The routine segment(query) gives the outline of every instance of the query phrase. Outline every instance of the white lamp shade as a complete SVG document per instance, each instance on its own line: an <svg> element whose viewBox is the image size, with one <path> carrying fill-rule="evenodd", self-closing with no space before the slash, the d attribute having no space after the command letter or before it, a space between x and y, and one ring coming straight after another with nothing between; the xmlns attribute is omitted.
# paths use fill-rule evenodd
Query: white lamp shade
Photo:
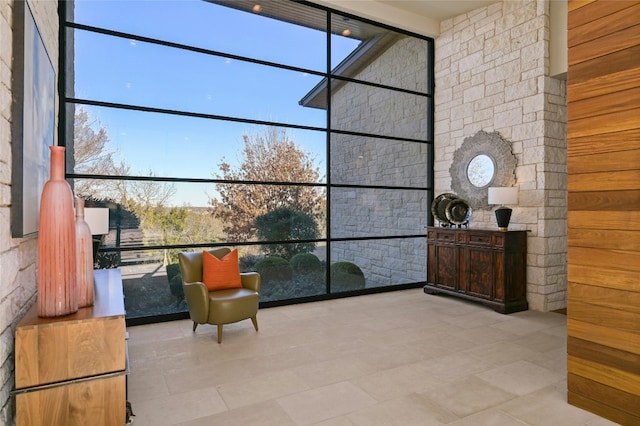
<svg viewBox="0 0 640 426"><path fill-rule="evenodd" d="M488 187L488 204L512 205L516 205L518 202L518 187Z"/></svg>
<svg viewBox="0 0 640 426"><path fill-rule="evenodd" d="M104 235L109 233L109 208L84 208L84 218L86 222L89 226L92 235Z"/></svg>

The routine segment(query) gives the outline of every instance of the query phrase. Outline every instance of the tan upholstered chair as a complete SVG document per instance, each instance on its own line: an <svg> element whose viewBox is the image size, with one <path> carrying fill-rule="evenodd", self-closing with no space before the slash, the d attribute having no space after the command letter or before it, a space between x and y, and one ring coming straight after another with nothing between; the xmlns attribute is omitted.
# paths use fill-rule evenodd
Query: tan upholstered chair
<svg viewBox="0 0 640 426"><path fill-rule="evenodd" d="M259 302L260 276L257 272L241 273L242 288L238 288L210 291L202 282L203 260L203 252L184 252L179 254L179 262L182 278L184 291L188 306L190 317L193 322L194 333L198 324L210 324L217 325L218 343L222 341L223 325L240 321L246 319L251 319L256 331L258 331L257 314ZM209 251L216 257L222 258L232 250L228 248L220 248Z"/></svg>

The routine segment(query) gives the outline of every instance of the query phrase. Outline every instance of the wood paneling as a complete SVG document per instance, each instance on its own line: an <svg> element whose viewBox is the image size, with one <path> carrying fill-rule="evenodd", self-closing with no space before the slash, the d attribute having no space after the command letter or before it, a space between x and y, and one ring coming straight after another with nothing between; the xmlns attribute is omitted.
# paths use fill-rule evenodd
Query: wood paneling
<svg viewBox="0 0 640 426"><path fill-rule="evenodd" d="M610 10L606 10L611 14L605 19L598 19L589 23L589 25L577 25L573 22L573 26L567 41L570 48L580 43L584 43L593 39L597 39L638 24L638 16L640 16L640 5L634 4L629 7L620 1L621 10L614 13Z"/></svg>
<svg viewBox="0 0 640 426"><path fill-rule="evenodd" d="M568 244L575 247L586 247L613 250L618 250L635 251L640 245L640 233L632 231L626 230L596 229L578 229L568 228Z"/></svg>
<svg viewBox="0 0 640 426"><path fill-rule="evenodd" d="M623 370L636 375L640 374L640 355L620 350L575 338L569 338L567 342L567 346L574 356L583 359L590 359L606 366ZM640 396L635 397L640 400ZM637 409L640 410L640 405Z"/></svg>
<svg viewBox="0 0 640 426"><path fill-rule="evenodd" d="M613 92L629 89L637 86L638 76L640 72L635 66L640 52L640 46L635 46L621 51L617 51L606 56L574 65L569 68L568 75L572 82L568 88L568 102L578 100ZM612 69L616 70L612 72L608 72Z"/></svg>
<svg viewBox="0 0 640 426"><path fill-rule="evenodd" d="M597 1L570 1L568 23L568 207L568 302L567 306L568 360L568 402L624 425L640 425L640 136L640 1Z"/></svg>
<svg viewBox="0 0 640 426"><path fill-rule="evenodd" d="M568 148L568 155L572 157L583 155L590 155L600 153L620 152L630 150L636 150L640 149L640 129L633 129L626 131L621 131L577 138L572 138L571 144ZM571 164L571 167L579 167L579 165ZM572 161L572 163L577 163L577 161Z"/></svg>
<svg viewBox="0 0 640 426"><path fill-rule="evenodd" d="M605 210L617 212L621 210L619 206L625 206L624 211L636 211L640 210L640 191L636 190L629 190L627 191L600 191L578 192L573 192L569 194L568 201L569 208L574 211L605 211Z"/></svg>
<svg viewBox="0 0 640 426"><path fill-rule="evenodd" d="M640 87L633 87L633 88L599 96L595 96L572 102L572 120L598 116L602 114L605 109L609 114L621 112L629 110L633 110L637 98L640 97Z"/></svg>
<svg viewBox="0 0 640 426"><path fill-rule="evenodd" d="M598 211L598 214L591 211L576 211L570 210L568 214L568 224L569 228L600 229L622 230L635 231L640 231L640 212L636 211ZM616 195L611 194L612 197Z"/></svg>
<svg viewBox="0 0 640 426"><path fill-rule="evenodd" d="M640 416L640 398L636 395L619 390L614 387L610 387L571 373L568 377L568 383L570 387L577 390L579 394L588 395L592 401L602 402L605 406L607 402L617 402L620 407L627 411L629 415ZM617 410L621 412L622 418L631 420L623 411Z"/></svg>
<svg viewBox="0 0 640 426"><path fill-rule="evenodd" d="M640 292L640 283L637 272L598 267L590 265L581 265L569 264L568 269L570 301L575 297L578 288L578 284L587 284L597 286L605 286L610 289L619 289L626 290L628 294L635 294L629 292Z"/></svg>
<svg viewBox="0 0 640 426"><path fill-rule="evenodd" d="M605 109L598 116L575 120L571 119L568 124L568 137L570 138L609 133L617 131L621 131L637 129L640 127L640 114L638 114L638 110L634 108L622 112L612 113Z"/></svg>
<svg viewBox="0 0 640 426"><path fill-rule="evenodd" d="M574 30L580 26L596 22L599 18L613 14L620 10L622 10L633 6L638 3L635 1L629 1L617 0L611 4L606 4L606 1L586 0L571 0L568 5L568 10L572 13L569 13L568 28Z"/></svg>
<svg viewBox="0 0 640 426"><path fill-rule="evenodd" d="M603 56L616 51L622 51L630 47L640 44L640 25L636 25L631 27L623 29L615 33L609 34L596 39L586 40L582 40L582 43L571 47L568 61L570 65L586 61Z"/></svg>

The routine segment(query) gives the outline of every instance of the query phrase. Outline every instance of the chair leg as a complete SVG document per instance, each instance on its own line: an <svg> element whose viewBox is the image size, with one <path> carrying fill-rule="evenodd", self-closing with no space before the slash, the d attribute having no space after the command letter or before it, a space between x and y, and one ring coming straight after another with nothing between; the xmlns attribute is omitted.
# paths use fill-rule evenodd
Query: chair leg
<svg viewBox="0 0 640 426"><path fill-rule="evenodd" d="M258 329L257 316L253 316L255 317L251 317L251 320L253 324L256 331L258 331Z"/></svg>
<svg viewBox="0 0 640 426"><path fill-rule="evenodd" d="M218 337L217 339L219 344L220 344L222 340L223 326L224 325L221 324L217 325L217 331Z"/></svg>
<svg viewBox="0 0 640 426"><path fill-rule="evenodd" d="M193 324L193 331L194 333L198 325L198 323L194 321Z"/></svg>

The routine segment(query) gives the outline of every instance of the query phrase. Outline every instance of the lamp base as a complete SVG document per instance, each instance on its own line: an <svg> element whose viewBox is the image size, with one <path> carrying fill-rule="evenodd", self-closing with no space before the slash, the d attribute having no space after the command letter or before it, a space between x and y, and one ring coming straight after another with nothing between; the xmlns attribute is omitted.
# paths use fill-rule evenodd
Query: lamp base
<svg viewBox="0 0 640 426"><path fill-rule="evenodd" d="M501 207L497 209L496 208L495 212L497 224L500 231L507 231L510 219L512 213L512 209L507 207Z"/></svg>

